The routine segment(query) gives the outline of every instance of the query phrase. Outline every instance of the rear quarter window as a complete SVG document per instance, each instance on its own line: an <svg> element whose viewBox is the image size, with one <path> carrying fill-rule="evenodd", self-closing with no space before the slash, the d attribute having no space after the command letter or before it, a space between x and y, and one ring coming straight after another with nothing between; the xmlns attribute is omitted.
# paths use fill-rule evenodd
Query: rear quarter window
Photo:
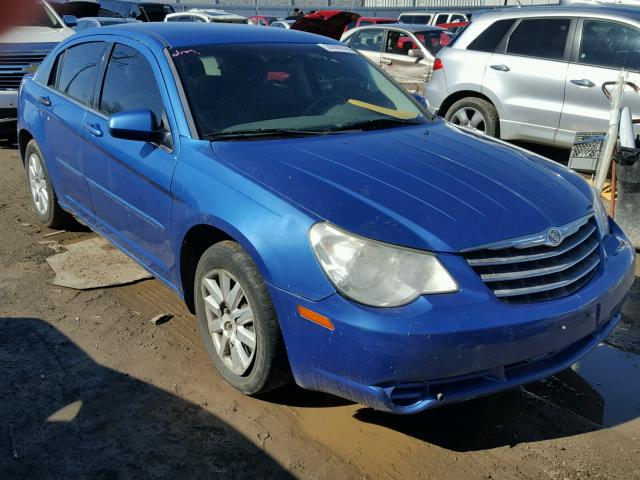
<svg viewBox="0 0 640 480"><path fill-rule="evenodd" d="M509 19L505 20L500 20L492 24L483 31L476 39L471 42L467 48L467 50L486 52L494 52L515 21L515 19ZM457 35L455 41L461 35Z"/></svg>

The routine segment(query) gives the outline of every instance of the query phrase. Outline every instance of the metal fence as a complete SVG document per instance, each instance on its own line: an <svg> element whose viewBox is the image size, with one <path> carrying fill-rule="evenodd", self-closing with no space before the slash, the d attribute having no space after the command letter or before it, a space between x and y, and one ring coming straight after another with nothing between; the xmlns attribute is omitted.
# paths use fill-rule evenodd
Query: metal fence
<svg viewBox="0 0 640 480"><path fill-rule="evenodd" d="M214 8L245 16L258 15L264 15L282 18L292 14L295 7L299 7L306 11L332 8L350 10L368 17L396 17L404 11L427 10L436 10L440 11L457 10L469 11L481 9L523 5L551 5L558 4L560 0L268 0L268 3L261 0L211 0L207 2L182 2L174 5L176 11L187 10L191 8Z"/></svg>

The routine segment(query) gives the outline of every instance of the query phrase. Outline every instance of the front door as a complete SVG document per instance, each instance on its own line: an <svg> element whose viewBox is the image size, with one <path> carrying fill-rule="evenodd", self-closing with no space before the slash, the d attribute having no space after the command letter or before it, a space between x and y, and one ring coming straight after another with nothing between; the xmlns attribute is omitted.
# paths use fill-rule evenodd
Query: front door
<svg viewBox="0 0 640 480"><path fill-rule="evenodd" d="M416 41L406 33L393 30L388 30L384 51L381 57L381 68L391 76L407 90L412 93L423 94L426 80L428 67L425 63L428 59L422 59L409 56L409 50L420 48Z"/></svg>
<svg viewBox="0 0 640 480"><path fill-rule="evenodd" d="M147 57L140 49L118 43L113 46L108 62L97 107L99 111L89 111L84 121L92 130L94 141L86 147L84 154L87 164L87 178L99 228L116 243L133 255L157 274L164 276L174 263L168 245L168 231L171 217L172 203L170 187L176 159L176 153L172 145L157 145L146 142L114 138L109 134L108 123L109 116L118 112L140 109L149 109L154 113L158 128L171 130L168 110L164 107L169 104L165 90L160 88L161 73L151 54Z"/></svg>
<svg viewBox="0 0 640 480"><path fill-rule="evenodd" d="M628 71L628 80L640 87L640 31L635 27L612 21L585 19L582 25L577 56L569 66L566 83L566 96L561 117L559 137L566 146L571 146L576 132L604 132L608 129L609 113L609 102L601 90L603 83L617 80L621 69ZM640 96L627 88L622 105L630 106L633 118L640 118ZM635 133L640 134L640 125L635 125ZM613 91L613 85L608 90Z"/></svg>
<svg viewBox="0 0 640 480"><path fill-rule="evenodd" d="M573 20L566 18L533 18L520 21L510 35L506 37L487 63L482 89L488 96L499 99L501 138L506 139L516 138L550 144L554 144L564 100L565 82L571 45L571 35Z"/></svg>

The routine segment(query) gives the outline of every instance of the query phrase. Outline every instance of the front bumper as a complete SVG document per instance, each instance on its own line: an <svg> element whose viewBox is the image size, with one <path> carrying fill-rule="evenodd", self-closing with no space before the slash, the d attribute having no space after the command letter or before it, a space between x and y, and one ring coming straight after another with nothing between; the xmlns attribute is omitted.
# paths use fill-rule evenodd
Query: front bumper
<svg viewBox="0 0 640 480"><path fill-rule="evenodd" d="M380 410L398 413L413 413L447 403L460 401L496 392L544 378L568 367L604 339L620 320L620 311L635 277L635 252L617 226L612 223L613 233L603 243L601 268L589 284L572 296L552 301L521 305L505 304L496 299L460 256L444 255L440 258L460 284L461 290L456 294L425 296L402 308L378 309L355 304L336 294L317 302L311 302L274 287L270 287L281 325L293 373L297 383L304 388L332 393ZM329 318L336 328L332 331L304 319L296 313L299 304Z"/></svg>

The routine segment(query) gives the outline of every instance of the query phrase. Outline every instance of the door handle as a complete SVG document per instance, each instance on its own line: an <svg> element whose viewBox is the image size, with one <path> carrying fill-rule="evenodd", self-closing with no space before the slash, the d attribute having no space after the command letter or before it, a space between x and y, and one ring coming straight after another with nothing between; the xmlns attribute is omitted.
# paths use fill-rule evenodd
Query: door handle
<svg viewBox="0 0 640 480"><path fill-rule="evenodd" d="M510 71L510 68L506 65L502 64L499 64L495 65L490 65L490 69L491 68L498 71L506 72Z"/></svg>
<svg viewBox="0 0 640 480"><path fill-rule="evenodd" d="M574 80L570 80L570 82L581 87L586 87L590 88L595 86L595 83L594 83L587 79L578 79Z"/></svg>
<svg viewBox="0 0 640 480"><path fill-rule="evenodd" d="M97 137L102 137L103 133L99 125L95 124L94 124L85 123L84 125L85 129L91 133L93 135Z"/></svg>
<svg viewBox="0 0 640 480"><path fill-rule="evenodd" d="M40 96L38 99L39 103L40 103L45 106L48 107L52 105L52 103L49 97L47 96Z"/></svg>
<svg viewBox="0 0 640 480"><path fill-rule="evenodd" d="M381 58L381 63L388 65L390 65L392 64L392 60L388 58L383 58L385 57Z"/></svg>

